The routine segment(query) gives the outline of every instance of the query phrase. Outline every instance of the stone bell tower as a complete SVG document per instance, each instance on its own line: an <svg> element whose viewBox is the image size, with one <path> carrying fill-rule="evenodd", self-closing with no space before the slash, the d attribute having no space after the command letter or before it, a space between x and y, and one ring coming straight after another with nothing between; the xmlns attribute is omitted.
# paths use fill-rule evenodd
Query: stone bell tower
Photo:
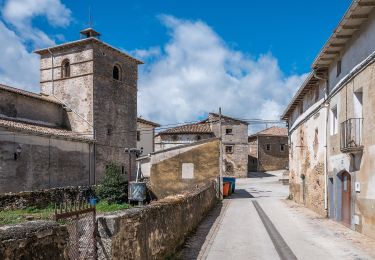
<svg viewBox="0 0 375 260"><path fill-rule="evenodd" d="M101 178L107 165L112 162L117 163L125 174L128 170L128 156L123 149L136 147L137 92L138 67L142 62L100 40L100 34L91 27L81 31L81 40L74 41L35 51L40 56L41 86L41 93L62 102L68 114L68 120L71 130L92 137L95 141L95 163L97 175L97 180Z"/></svg>

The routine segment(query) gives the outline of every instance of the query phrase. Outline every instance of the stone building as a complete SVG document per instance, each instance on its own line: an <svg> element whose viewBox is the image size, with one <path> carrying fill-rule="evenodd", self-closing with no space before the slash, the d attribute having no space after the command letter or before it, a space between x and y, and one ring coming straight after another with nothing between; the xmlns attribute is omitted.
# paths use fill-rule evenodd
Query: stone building
<svg viewBox="0 0 375 260"><path fill-rule="evenodd" d="M138 67L142 62L99 40L99 33L90 28L81 32L83 39L35 51L40 57L40 80L41 94L36 94L9 87L2 86L0 94L0 118L2 122L0 130L6 134L0 135L0 192L28 190L70 185L85 185L97 183L101 179L108 164L114 162L122 166L122 171L126 173L128 158L123 149L136 147L137 100L137 83Z"/></svg>
<svg viewBox="0 0 375 260"><path fill-rule="evenodd" d="M291 101L281 117L289 123L290 161L290 193L294 200L305 205L317 212L371 237L375 237L375 173L374 154L375 141L373 132L375 119L375 83L373 75L375 56L375 47L373 43L375 39L375 1L360 1L353 2L335 30L314 61L312 67L312 71Z"/></svg>
<svg viewBox="0 0 375 260"><path fill-rule="evenodd" d="M247 122L223 115L221 124L223 152L224 170L225 175L230 176L243 177L247 177L248 151L248 143L247 138L248 124ZM162 150L170 148L220 136L220 128L219 115L215 113L210 113L207 119L195 124L188 124L172 128L158 133L155 137L155 143L156 151Z"/></svg>
<svg viewBox="0 0 375 260"><path fill-rule="evenodd" d="M249 147L249 154L248 165L249 171L258 172L271 171L276 170L287 169L289 165L288 140L288 133L287 128L279 127L270 127L248 137Z"/></svg>
<svg viewBox="0 0 375 260"><path fill-rule="evenodd" d="M151 153L155 151L154 136L155 138L155 128L160 127L160 125L151 121L138 117L137 120L137 149L142 151L142 155L146 155Z"/></svg>

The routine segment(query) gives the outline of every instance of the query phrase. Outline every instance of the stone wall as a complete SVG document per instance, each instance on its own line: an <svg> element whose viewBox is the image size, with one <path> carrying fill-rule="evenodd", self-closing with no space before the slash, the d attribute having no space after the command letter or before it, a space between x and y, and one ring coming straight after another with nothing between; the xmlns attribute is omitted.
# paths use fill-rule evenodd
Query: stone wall
<svg viewBox="0 0 375 260"><path fill-rule="evenodd" d="M28 207L32 207L43 208L55 203L59 203L63 201L75 201L80 195L83 198L87 198L90 196L86 192L89 187L85 186L76 186L74 187L68 187L48 189L28 192L8 193L0 194L0 210L7 210L24 209Z"/></svg>
<svg viewBox="0 0 375 260"><path fill-rule="evenodd" d="M288 136L262 136L258 135L258 171L271 171L275 170L286 169L289 163L288 140ZM270 150L265 149L268 143L270 146ZM281 150L282 143L284 146L284 151Z"/></svg>
<svg viewBox="0 0 375 260"><path fill-rule="evenodd" d="M203 218L212 208L217 202L217 187L215 182L211 182L189 193L163 199L144 207L131 209L112 215L103 216L98 218L98 232L99 230L98 253L99 259L164 259L174 253L184 242L186 238L197 226Z"/></svg>
<svg viewBox="0 0 375 260"><path fill-rule="evenodd" d="M44 136L31 135L13 132L0 128L0 193L11 192L29 191L57 187L83 185L89 185L94 182L93 159L92 144L86 142L58 139L52 137ZM20 155L15 159L14 155L16 147L22 147Z"/></svg>
<svg viewBox="0 0 375 260"><path fill-rule="evenodd" d="M33 221L28 223L12 226L8 226L0 227L0 259L52 259L56 260L63 259L68 259L66 252L69 234L65 226L61 226L54 222L50 221Z"/></svg>
<svg viewBox="0 0 375 260"><path fill-rule="evenodd" d="M189 145L177 147L172 149L157 152L151 155L151 159L149 165L150 169L150 179L151 189L158 198L163 198L169 195L178 194L183 191L190 190L201 184L216 178L219 176L219 139L212 139L210 140L206 140Z"/></svg>

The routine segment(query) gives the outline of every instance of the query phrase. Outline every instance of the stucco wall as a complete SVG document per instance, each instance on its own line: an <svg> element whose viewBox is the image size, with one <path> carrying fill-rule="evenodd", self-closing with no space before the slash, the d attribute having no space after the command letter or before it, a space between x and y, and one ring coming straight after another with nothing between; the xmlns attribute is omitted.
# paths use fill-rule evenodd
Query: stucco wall
<svg viewBox="0 0 375 260"><path fill-rule="evenodd" d="M10 192L27 191L55 187L78 185L88 185L93 182L92 159L92 155L91 148L89 143L80 142L58 139L40 136L26 135L15 133L0 129L1 140L0 141L0 192ZM19 144L21 147L21 153L17 159L14 158L14 154Z"/></svg>
<svg viewBox="0 0 375 260"><path fill-rule="evenodd" d="M291 132L290 133L289 167L290 172L290 176L289 180L290 184L290 194L293 200L299 203L305 204L307 207L324 216L326 215L324 200L325 179L324 178L325 156L326 128L325 130L326 109L324 108L319 111L310 117L302 124Z"/></svg>
<svg viewBox="0 0 375 260"><path fill-rule="evenodd" d="M184 242L187 237L197 226L203 218L212 208L218 201L216 196L217 192L215 183L211 182L187 194L164 199L142 208L135 208L121 212L117 214L103 216L98 218L98 229L99 233L98 250L98 259L168 259Z"/></svg>

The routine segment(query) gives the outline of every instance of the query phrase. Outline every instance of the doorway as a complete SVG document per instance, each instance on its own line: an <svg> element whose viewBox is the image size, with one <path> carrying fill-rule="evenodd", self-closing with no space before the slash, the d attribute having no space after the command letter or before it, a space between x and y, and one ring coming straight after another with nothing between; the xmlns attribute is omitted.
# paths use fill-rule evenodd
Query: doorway
<svg viewBox="0 0 375 260"><path fill-rule="evenodd" d="M341 179L342 183L341 192L342 205L341 210L341 214L342 218L341 219L344 225L349 226L350 228L351 224L351 177L349 173L345 171L345 172L342 173Z"/></svg>

